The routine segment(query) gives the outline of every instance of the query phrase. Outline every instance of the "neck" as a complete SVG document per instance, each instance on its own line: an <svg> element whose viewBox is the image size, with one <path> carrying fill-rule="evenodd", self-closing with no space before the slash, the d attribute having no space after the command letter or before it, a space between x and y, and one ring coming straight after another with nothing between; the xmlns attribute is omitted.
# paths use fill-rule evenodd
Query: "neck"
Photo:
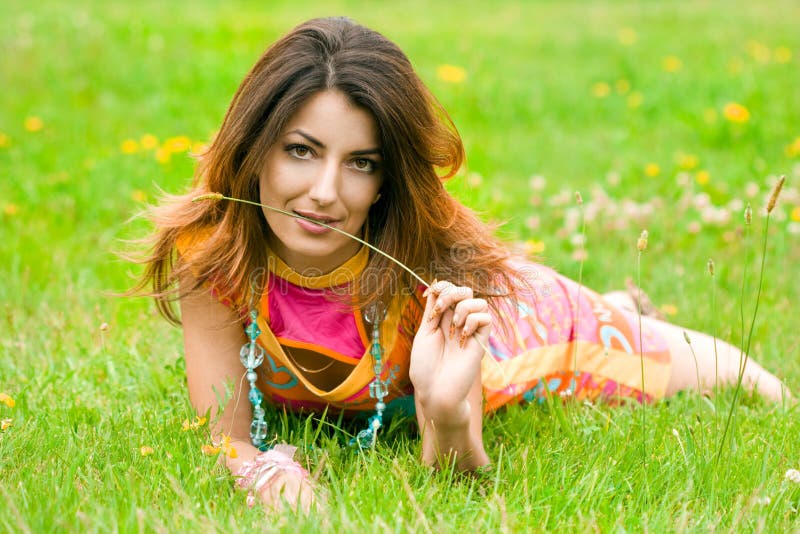
<svg viewBox="0 0 800 534"><path fill-rule="evenodd" d="M356 255L361 248L360 243L354 241L339 249L333 254L322 256L311 256L295 253L271 239L267 241L271 252L278 256L286 265L299 275L306 277L316 277L325 275L334 271Z"/></svg>

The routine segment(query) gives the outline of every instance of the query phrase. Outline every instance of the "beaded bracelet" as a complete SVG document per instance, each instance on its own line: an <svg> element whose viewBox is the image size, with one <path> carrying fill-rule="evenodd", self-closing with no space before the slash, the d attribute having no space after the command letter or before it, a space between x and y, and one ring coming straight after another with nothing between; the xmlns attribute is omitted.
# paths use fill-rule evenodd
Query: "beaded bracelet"
<svg viewBox="0 0 800 534"><path fill-rule="evenodd" d="M258 453L252 461L244 462L235 475L237 479L236 484L239 488L248 490L247 503L249 507L253 507L256 501L256 496L271 485L281 473L289 473L297 475L305 480L309 480L309 474L300 464L293 460L293 455L297 447L281 444L268 451Z"/></svg>

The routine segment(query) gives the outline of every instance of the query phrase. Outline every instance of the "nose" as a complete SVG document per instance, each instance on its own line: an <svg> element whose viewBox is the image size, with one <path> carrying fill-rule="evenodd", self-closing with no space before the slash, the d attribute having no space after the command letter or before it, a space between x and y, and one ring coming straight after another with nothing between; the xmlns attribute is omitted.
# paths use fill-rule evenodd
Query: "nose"
<svg viewBox="0 0 800 534"><path fill-rule="evenodd" d="M339 171L339 166L334 162L326 162L315 179L309 190L309 198L320 206L327 206L332 204L338 199Z"/></svg>

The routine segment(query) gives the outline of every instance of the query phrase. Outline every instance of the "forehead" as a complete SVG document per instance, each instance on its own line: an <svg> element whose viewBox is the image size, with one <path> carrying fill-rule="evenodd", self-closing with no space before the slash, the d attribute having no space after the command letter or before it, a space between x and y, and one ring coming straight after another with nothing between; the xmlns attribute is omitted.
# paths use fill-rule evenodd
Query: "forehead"
<svg viewBox="0 0 800 534"><path fill-rule="evenodd" d="M331 144L339 144L358 145L355 149L376 148L379 144L378 127L373 115L368 109L353 104L345 94L336 90L329 90L316 93L303 103L297 111L289 120L284 129L284 135L295 130L299 130L311 135L326 145Z"/></svg>

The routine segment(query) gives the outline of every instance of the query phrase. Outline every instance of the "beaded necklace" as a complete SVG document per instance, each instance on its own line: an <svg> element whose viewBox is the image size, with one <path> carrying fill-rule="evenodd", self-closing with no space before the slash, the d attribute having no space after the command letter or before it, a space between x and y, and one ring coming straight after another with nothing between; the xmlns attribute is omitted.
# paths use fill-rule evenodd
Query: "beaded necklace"
<svg viewBox="0 0 800 534"><path fill-rule="evenodd" d="M386 315L386 310L382 303L379 301L365 308L364 315L364 320L372 326L372 341L370 349L370 353L373 359L373 370L375 378L369 385L370 397L376 399L375 414L369 418L367 427L359 432L350 442L350 446L356 446L360 449L370 448L374 447L378 431L383 424L383 414L386 406L383 400L388 393L389 379L383 381L381 377L383 364L382 359L383 351L380 342L380 325Z"/></svg>
<svg viewBox="0 0 800 534"><path fill-rule="evenodd" d="M255 369L261 365L264 359L264 349L255 341L261 333L257 323L258 312L253 308L250 312L250 323L245 330L249 340L242 347L240 351L240 361L247 370L246 377L250 386L248 398L253 408L253 415L250 430L251 443L260 450L265 450L269 447L264 443L267 433L267 425L265 421L265 411L262 405L263 395L256 384L257 376Z"/></svg>
<svg viewBox="0 0 800 534"><path fill-rule="evenodd" d="M364 309L364 320L372 326L370 353L373 359L374 380L369 384L370 397L376 399L375 412L368 420L367 426L351 439L349 444L361 450L374 447L378 431L383 425L383 414L386 406L383 400L388 394L389 377L386 381L381 379L383 364L383 351L380 341L380 326L386 315L386 308L381 302L377 302ZM250 323L245 330L249 339L240 349L240 361L246 369L246 375L250 388L248 399L252 406L253 415L250 430L251 443L260 450L266 450L271 447L264 442L267 435L267 425L265 419L265 411L262 405L264 396L256 384L257 376L256 369L264 362L264 350L256 341L261 332L257 322L258 312L252 305L255 300L255 292L251 296L251 309L249 313Z"/></svg>

